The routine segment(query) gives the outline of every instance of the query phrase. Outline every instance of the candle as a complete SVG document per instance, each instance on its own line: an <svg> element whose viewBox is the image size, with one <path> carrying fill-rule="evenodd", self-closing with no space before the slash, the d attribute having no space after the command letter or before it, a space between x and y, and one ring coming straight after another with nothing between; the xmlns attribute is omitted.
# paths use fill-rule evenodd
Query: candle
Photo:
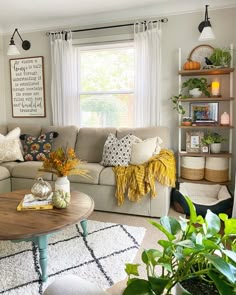
<svg viewBox="0 0 236 295"><path fill-rule="evenodd" d="M218 81L213 81L211 85L212 95L213 96L219 96L220 94L220 82Z"/></svg>

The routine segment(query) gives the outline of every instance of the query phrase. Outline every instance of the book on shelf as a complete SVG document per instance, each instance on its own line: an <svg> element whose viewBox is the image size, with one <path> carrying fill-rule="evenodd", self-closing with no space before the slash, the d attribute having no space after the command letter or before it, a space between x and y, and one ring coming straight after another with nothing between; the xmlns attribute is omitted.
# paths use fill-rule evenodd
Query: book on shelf
<svg viewBox="0 0 236 295"><path fill-rule="evenodd" d="M26 194L17 207L17 211L28 210L38 210L53 209L52 199L52 195L54 193L51 193L51 194L47 199L41 200L35 199L35 197L31 194Z"/></svg>
<svg viewBox="0 0 236 295"><path fill-rule="evenodd" d="M200 125L217 125L217 122L213 120L196 120L192 122L193 124Z"/></svg>

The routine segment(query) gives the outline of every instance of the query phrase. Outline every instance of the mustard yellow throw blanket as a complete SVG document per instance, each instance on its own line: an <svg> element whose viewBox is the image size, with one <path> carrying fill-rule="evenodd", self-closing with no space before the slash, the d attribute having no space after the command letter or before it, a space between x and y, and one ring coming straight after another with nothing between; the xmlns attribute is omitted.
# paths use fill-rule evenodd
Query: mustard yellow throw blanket
<svg viewBox="0 0 236 295"><path fill-rule="evenodd" d="M172 151L166 149L162 149L160 154L154 156L147 162L143 164L139 165L130 165L126 167L121 166L113 167L116 179L116 197L118 201L119 206L124 203L125 194L127 190L128 199L131 201L139 201L145 195L150 192L151 197L155 197L157 195L155 187L155 180L157 180L160 184L165 185L172 187L175 187L176 175L176 167L174 155Z"/></svg>

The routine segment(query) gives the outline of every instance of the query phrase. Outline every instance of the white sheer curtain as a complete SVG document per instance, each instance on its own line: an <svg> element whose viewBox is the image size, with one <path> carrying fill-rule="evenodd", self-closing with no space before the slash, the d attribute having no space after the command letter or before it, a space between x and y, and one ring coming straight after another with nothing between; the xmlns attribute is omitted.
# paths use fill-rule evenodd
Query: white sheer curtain
<svg viewBox="0 0 236 295"><path fill-rule="evenodd" d="M60 33L54 33L50 35L51 51L51 69L52 73L51 86L51 98L52 104L53 124L61 126L66 125L79 125L79 102L77 89L78 87L77 58L76 51L72 45L72 32L63 33L59 32Z"/></svg>
<svg viewBox="0 0 236 295"><path fill-rule="evenodd" d="M135 118L135 127L143 127L156 126L160 125L160 95L161 91L160 86L161 60L161 30L160 23L150 21L145 23L136 23L134 27L134 38L136 53L136 59L135 102L134 110Z"/></svg>

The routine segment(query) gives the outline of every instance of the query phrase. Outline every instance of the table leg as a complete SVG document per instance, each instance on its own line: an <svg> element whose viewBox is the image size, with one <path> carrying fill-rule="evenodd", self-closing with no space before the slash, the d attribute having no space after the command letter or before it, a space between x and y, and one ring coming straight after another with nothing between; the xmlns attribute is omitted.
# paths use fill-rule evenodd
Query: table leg
<svg viewBox="0 0 236 295"><path fill-rule="evenodd" d="M88 234L87 229L87 219L83 219L85 220L81 220L80 223L83 230L83 235L85 238Z"/></svg>
<svg viewBox="0 0 236 295"><path fill-rule="evenodd" d="M38 245L39 253L39 261L41 269L41 279L44 283L46 281L48 277L47 274L47 253L48 239L48 235L42 235L44 236L39 236L34 238L35 243Z"/></svg>

